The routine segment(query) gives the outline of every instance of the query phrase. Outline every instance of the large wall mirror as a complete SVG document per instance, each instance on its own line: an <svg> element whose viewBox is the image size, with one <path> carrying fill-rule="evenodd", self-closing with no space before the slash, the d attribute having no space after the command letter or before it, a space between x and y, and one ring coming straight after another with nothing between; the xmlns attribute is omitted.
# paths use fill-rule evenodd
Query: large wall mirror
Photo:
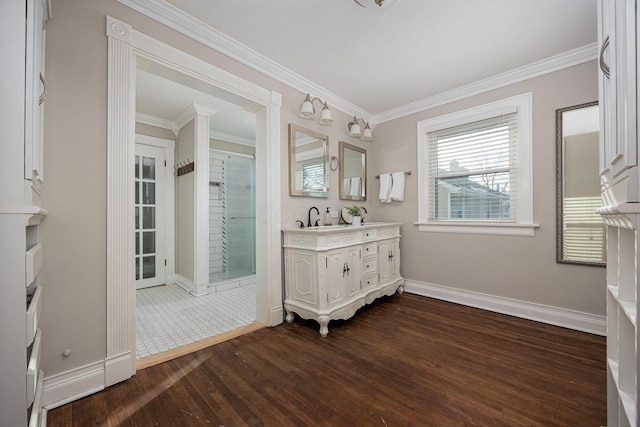
<svg viewBox="0 0 640 427"><path fill-rule="evenodd" d="M329 170L328 147L329 141L327 136L294 124L289 124L289 171L290 195L295 196L318 197L329 198Z"/></svg>
<svg viewBox="0 0 640 427"><path fill-rule="evenodd" d="M601 195L599 169L599 114L597 101L556 110L557 178L557 262L599 266L605 266L606 255L605 236L605 226L601 217L594 211L601 206Z"/></svg>
<svg viewBox="0 0 640 427"><path fill-rule="evenodd" d="M342 141L340 141L339 150L339 173L340 187L339 198L342 200L366 200L366 150Z"/></svg>

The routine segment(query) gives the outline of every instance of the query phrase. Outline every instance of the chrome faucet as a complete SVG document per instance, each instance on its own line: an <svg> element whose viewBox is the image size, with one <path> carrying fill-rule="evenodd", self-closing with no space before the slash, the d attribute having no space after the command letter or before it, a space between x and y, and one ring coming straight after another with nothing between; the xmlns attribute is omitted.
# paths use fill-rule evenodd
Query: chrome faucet
<svg viewBox="0 0 640 427"><path fill-rule="evenodd" d="M308 212L308 220L307 227L312 227L313 225L311 221L311 213L314 208L318 216L320 215L319 211L317 207L311 207ZM317 223L316 224L317 226Z"/></svg>
<svg viewBox="0 0 640 427"><path fill-rule="evenodd" d="M361 207L362 210L366 213L368 213L365 207ZM362 223L364 223L364 217L362 217L361 222Z"/></svg>

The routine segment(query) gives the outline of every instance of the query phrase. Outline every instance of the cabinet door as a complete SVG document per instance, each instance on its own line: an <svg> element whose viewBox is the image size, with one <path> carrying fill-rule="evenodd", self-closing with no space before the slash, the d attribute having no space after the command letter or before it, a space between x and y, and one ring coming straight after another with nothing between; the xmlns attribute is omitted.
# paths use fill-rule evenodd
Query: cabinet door
<svg viewBox="0 0 640 427"><path fill-rule="evenodd" d="M347 269L344 281L345 292L347 297L350 297L360 292L361 286L361 268L360 247L345 248L345 261Z"/></svg>
<svg viewBox="0 0 640 427"><path fill-rule="evenodd" d="M361 281L361 275L360 246L354 246L333 250L327 253L327 276L326 280L327 296L327 302L329 306L333 305L337 305L343 302L360 291Z"/></svg>
<svg viewBox="0 0 640 427"><path fill-rule="evenodd" d="M344 301L346 297L344 283L346 275L346 258L345 253L346 249L337 249L327 253L327 275L326 279L327 299L327 304L329 306L338 304Z"/></svg>
<svg viewBox="0 0 640 427"><path fill-rule="evenodd" d="M390 274L391 274L389 261L391 252L391 240L384 240L379 242L378 243L378 262L379 280L379 284L382 285L390 281Z"/></svg>
<svg viewBox="0 0 640 427"><path fill-rule="evenodd" d="M384 285L393 281L400 277L400 256L399 241L398 237L393 239L385 240L378 242L378 269L380 276L379 281L380 285Z"/></svg>
<svg viewBox="0 0 640 427"><path fill-rule="evenodd" d="M44 100L46 92L44 73L45 31L44 24L47 17L47 9L46 2L42 0L26 1L27 9L26 32L26 65L25 70L26 74L25 101L25 178L36 183L43 181L43 128Z"/></svg>
<svg viewBox="0 0 640 427"><path fill-rule="evenodd" d="M394 281L400 277L400 256L399 239L393 239L389 245L390 249L389 264L389 280Z"/></svg>
<svg viewBox="0 0 640 427"><path fill-rule="evenodd" d="M313 251L309 251L293 249L286 249L286 255L285 262L288 263L287 270L288 277L285 277L286 293L286 297L299 302L303 302L313 306L317 306L317 262L316 264L317 254Z"/></svg>
<svg viewBox="0 0 640 427"><path fill-rule="evenodd" d="M600 52L599 63L600 67L599 84L601 112L601 174L615 177L629 168L637 166L636 119L636 82L637 78L636 67L636 6L634 0L600 0L599 5L599 32Z"/></svg>

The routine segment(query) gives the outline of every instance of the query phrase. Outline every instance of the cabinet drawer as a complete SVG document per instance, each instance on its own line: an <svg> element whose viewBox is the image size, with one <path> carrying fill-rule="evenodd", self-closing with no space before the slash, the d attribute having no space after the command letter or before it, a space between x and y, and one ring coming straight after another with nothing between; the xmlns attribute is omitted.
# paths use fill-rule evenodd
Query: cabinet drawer
<svg viewBox="0 0 640 427"><path fill-rule="evenodd" d="M26 377L27 385L27 400L26 405L27 407L31 406L35 398L39 374L41 350L41 336L42 334L39 328L36 333L34 341L29 354Z"/></svg>
<svg viewBox="0 0 640 427"><path fill-rule="evenodd" d="M26 313L26 338L25 347L30 346L34 339L38 328L40 315L42 304L42 286L37 286L32 298L27 308Z"/></svg>
<svg viewBox="0 0 640 427"><path fill-rule="evenodd" d="M373 255L377 254L377 242L373 242L369 243L363 244L362 251L362 256L363 258L369 255Z"/></svg>
<svg viewBox="0 0 640 427"><path fill-rule="evenodd" d="M44 374L41 369L38 374L38 379L36 387L36 391L34 400L30 410L28 427L40 427L41 423L42 408L42 404L43 382Z"/></svg>
<svg viewBox="0 0 640 427"><path fill-rule="evenodd" d="M40 270L43 264L43 247L41 243L38 243L26 252L26 281L25 285L28 286L34 281Z"/></svg>
<svg viewBox="0 0 640 427"><path fill-rule="evenodd" d="M363 256L362 261L362 275L364 276L378 272L377 271L377 258L374 254L373 256Z"/></svg>
<svg viewBox="0 0 640 427"><path fill-rule="evenodd" d="M374 288L377 287L378 283L378 278L377 274L373 274L371 275L363 276L362 281L362 286L363 290L366 290L370 288Z"/></svg>
<svg viewBox="0 0 640 427"><path fill-rule="evenodd" d="M377 239L378 231L375 229L368 229L370 230L363 231L362 237L363 239L363 241L370 241L375 240Z"/></svg>

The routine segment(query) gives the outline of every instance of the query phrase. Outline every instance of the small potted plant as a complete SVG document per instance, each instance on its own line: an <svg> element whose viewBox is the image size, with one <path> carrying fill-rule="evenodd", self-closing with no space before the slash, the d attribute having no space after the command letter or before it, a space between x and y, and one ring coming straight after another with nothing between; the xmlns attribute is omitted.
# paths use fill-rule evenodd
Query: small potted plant
<svg viewBox="0 0 640 427"><path fill-rule="evenodd" d="M361 213L361 207L355 205L347 208L348 213L351 215L351 224L354 226L360 226L362 218Z"/></svg>

